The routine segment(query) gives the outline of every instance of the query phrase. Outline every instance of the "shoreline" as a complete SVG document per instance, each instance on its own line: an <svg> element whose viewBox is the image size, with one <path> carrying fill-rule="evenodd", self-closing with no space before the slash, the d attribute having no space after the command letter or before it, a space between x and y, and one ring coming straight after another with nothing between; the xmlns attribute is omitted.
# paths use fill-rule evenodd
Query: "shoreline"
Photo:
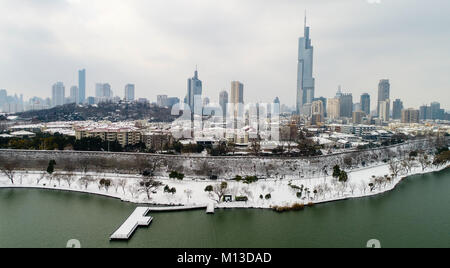
<svg viewBox="0 0 450 268"><path fill-rule="evenodd" d="M162 203L149 201L135 200L122 196L119 194L101 192L63 187L54 187L35 185L0 185L0 190L7 189L23 189L46 190L67 192L92 195L101 197L110 198L137 205L150 206L152 212L160 212L181 211L206 209L208 204L190 204ZM413 176L430 174L440 172L450 168L450 165L445 165L440 167L434 167L429 170L413 172L410 174L403 176L399 176L392 184L385 188L385 189L363 194L345 195L341 197L329 198L330 199L311 201L302 204L306 207L354 199L372 197L390 192L396 189L398 185ZM225 203L215 204L215 209L264 209L273 210L275 206L271 205L260 206L253 204L232 202L230 203ZM366 168L365 171L373 171L376 167ZM29 171L29 173L37 171ZM296 202L300 204L303 202Z"/></svg>

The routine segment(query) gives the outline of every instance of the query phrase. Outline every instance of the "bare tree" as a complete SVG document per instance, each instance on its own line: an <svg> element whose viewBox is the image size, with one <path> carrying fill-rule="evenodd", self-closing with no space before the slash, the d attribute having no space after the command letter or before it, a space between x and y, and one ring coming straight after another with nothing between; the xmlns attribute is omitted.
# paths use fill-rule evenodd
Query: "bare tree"
<svg viewBox="0 0 450 268"><path fill-rule="evenodd" d="M119 179L117 182L117 184L122 190L125 195L125 188L127 184L127 181L124 179Z"/></svg>
<svg viewBox="0 0 450 268"><path fill-rule="evenodd" d="M189 201L192 197L192 195L193 191L189 189L187 189L183 192L186 194L187 199L187 203L189 203Z"/></svg>
<svg viewBox="0 0 450 268"><path fill-rule="evenodd" d="M65 174L64 175L63 179L65 180L69 187L70 189L73 183L76 179L76 177L74 173L73 172L69 172Z"/></svg>
<svg viewBox="0 0 450 268"><path fill-rule="evenodd" d="M15 165L9 162L6 162L0 166L0 168L3 174L10 180L13 185L14 183L14 179L16 175L16 172Z"/></svg>
<svg viewBox="0 0 450 268"><path fill-rule="evenodd" d="M84 177L80 178L78 182L80 185L81 186L85 188L86 191L88 187L93 181L94 181L92 177L90 176L82 176Z"/></svg>
<svg viewBox="0 0 450 268"><path fill-rule="evenodd" d="M402 168L401 163L393 159L392 158L389 162L389 168L391 172L394 176L395 177L397 177Z"/></svg>
<svg viewBox="0 0 450 268"><path fill-rule="evenodd" d="M225 182L221 182L223 183L213 186L213 190L211 193L211 198L218 203L221 203L228 190L228 184Z"/></svg>
<svg viewBox="0 0 450 268"><path fill-rule="evenodd" d="M145 192L147 196L148 200L152 199L151 198L150 196L152 192L156 190L163 185L160 181L156 181L154 178L148 177L146 178L144 178L139 184L141 188L138 190L141 192Z"/></svg>
<svg viewBox="0 0 450 268"><path fill-rule="evenodd" d="M429 159L428 155L424 152L420 153L420 154L418 158L418 160L422 168L422 172L423 171L431 165L432 163Z"/></svg>

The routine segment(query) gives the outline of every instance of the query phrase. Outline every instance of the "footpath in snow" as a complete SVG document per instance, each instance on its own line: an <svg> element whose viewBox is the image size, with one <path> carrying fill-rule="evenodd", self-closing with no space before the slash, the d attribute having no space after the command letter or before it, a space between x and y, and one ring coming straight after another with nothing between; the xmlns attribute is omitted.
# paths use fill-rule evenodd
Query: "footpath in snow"
<svg viewBox="0 0 450 268"><path fill-rule="evenodd" d="M419 164L413 165L409 171L392 178L389 164L382 163L371 167L361 168L348 171L348 181L343 183L330 176L310 178L288 177L281 179L272 179L262 180L249 184L233 181L227 181L227 189L222 192L234 197L246 197L248 201L244 202L215 203L217 208L262 208L287 207L297 204L310 205L352 198L371 196L393 190L405 177L444 170L446 166L430 166L423 169ZM139 175L132 176L112 174L103 174L91 173L87 174L75 173L69 176L62 174L50 177L41 172L17 172L14 177L15 185L3 174L0 174L0 188L29 188L46 189L87 193L119 199L123 201L141 204L148 204L162 206L161 210L174 210L166 206L179 206L175 210L204 208L219 198L214 192L206 192L207 185L216 187L223 181L216 181L187 178L183 180L178 180L166 178L157 178L163 185L150 194L150 200L139 184L142 179ZM112 183L107 187L99 184L101 179L107 179ZM165 185L171 189L175 188L176 192L169 193L164 191Z"/></svg>

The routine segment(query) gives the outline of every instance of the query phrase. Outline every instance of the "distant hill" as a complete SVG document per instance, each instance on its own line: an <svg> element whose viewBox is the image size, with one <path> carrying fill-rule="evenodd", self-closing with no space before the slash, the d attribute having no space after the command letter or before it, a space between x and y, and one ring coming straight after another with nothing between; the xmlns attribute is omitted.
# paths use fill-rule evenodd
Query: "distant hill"
<svg viewBox="0 0 450 268"><path fill-rule="evenodd" d="M149 120L155 122L172 122L177 117L171 116L171 110L168 108L164 108L149 104L141 103L102 103L93 106L87 105L68 104L63 106L58 106L51 109L35 111L29 111L15 114L22 119L29 119L33 121L45 122L60 121L103 120L108 120L112 122L130 120Z"/></svg>

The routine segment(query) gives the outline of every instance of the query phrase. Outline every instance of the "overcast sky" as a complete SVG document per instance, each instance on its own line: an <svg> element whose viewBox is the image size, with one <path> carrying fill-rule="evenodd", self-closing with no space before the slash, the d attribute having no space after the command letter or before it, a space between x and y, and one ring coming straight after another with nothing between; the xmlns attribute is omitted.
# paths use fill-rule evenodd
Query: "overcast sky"
<svg viewBox="0 0 450 268"><path fill-rule="evenodd" d="M378 81L385 78L391 79L391 97L403 99L406 107L414 107L437 100L450 110L450 1L444 0L171 0L0 0L0 88L6 88L9 93L23 93L26 98L37 95L43 97L50 96L52 83L63 81L67 89L77 84L77 69L87 68L87 96L94 95L95 82L110 82L115 94L123 97L123 89L126 83L136 83L136 95L154 100L159 93L183 98L186 93L187 78L192 77L196 64L204 84L204 93L216 102L220 90L229 90L231 80L238 80L245 83L245 101L271 101L278 95L282 103L293 105L295 101L298 38L303 35L303 16L306 8L315 52L316 96L333 97L339 84L345 91L353 93L358 101L361 93L368 92L375 101Z"/></svg>

